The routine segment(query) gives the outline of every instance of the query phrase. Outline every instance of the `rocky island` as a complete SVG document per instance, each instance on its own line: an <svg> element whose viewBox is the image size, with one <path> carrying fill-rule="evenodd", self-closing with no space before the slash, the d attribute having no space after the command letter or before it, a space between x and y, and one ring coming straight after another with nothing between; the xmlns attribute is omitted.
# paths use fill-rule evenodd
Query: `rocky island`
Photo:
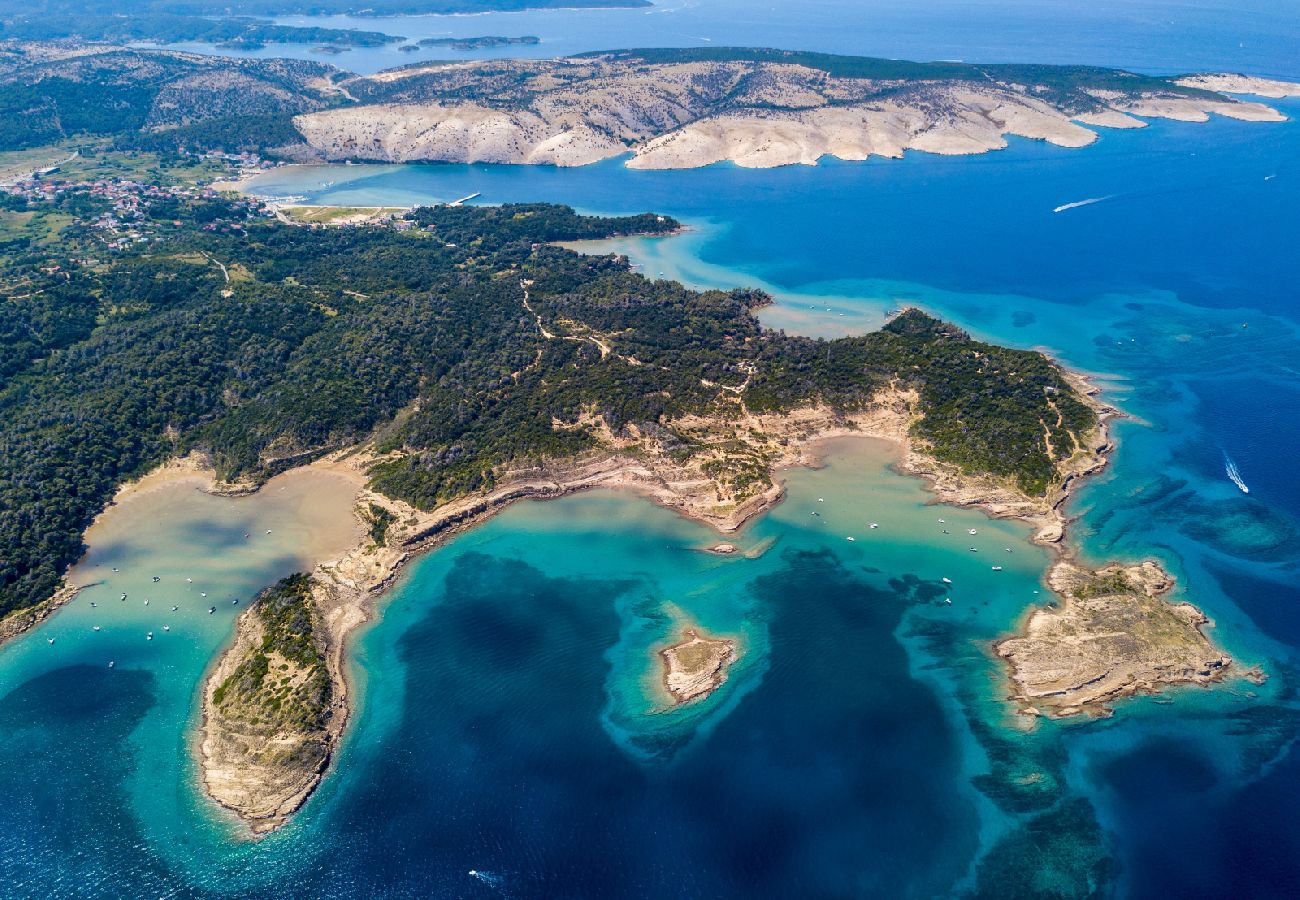
<svg viewBox="0 0 1300 900"><path fill-rule="evenodd" d="M660 650L659 654L664 664L664 686L674 702L680 704L708 696L725 682L728 668L737 660L737 644L735 640L709 637L694 628L685 630L681 641Z"/></svg>
<svg viewBox="0 0 1300 900"><path fill-rule="evenodd" d="M469 51L519 45L536 45L541 43L540 38L530 35L509 37L496 35L487 35L472 37L448 37L424 38L417 42L420 47L445 47L449 49L460 51Z"/></svg>
<svg viewBox="0 0 1300 900"><path fill-rule="evenodd" d="M331 734L331 724L345 717L335 715L332 681L326 671L323 631L313 619L320 615L311 595L310 576L299 574L263 591L242 618L234 646L226 653L208 681L204 699L203 777L210 796L244 816L258 833L282 824L286 815L297 809L326 768L336 734Z"/></svg>
<svg viewBox="0 0 1300 900"><path fill-rule="evenodd" d="M1133 566L1113 565L1091 572L1071 562L1061 561L1052 568L1048 583L1064 601L1058 608L1033 610L1021 635L998 642L996 652L1007 661L1025 713L1063 717L1083 712L1106 713L1108 703L1127 695L1156 692L1166 685L1186 684L1205 685L1224 676L1233 661L1213 646L1200 629L1209 622L1203 613L1189 603L1170 603L1162 598L1174 585L1169 575L1152 561Z"/></svg>

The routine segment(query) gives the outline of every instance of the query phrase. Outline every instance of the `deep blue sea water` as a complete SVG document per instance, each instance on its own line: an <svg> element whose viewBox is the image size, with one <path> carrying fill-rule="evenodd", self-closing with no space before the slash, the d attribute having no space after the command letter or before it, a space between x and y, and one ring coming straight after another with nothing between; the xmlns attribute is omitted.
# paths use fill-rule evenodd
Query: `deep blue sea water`
<svg viewBox="0 0 1300 900"><path fill-rule="evenodd" d="M1115 461L1076 498L1074 538L1094 560L1157 557L1180 576L1179 593L1215 619L1214 638L1244 665L1264 665L1270 682L1173 692L1171 704L1129 700L1110 720L1060 724L1015 722L988 645L1036 601L1047 559L1016 525L927 504L921 485L891 473L883 451L839 448L825 469L789 473L789 499L740 538L755 558L702 555L708 533L642 501L608 493L519 506L414 564L354 649L361 705L334 772L288 829L253 843L201 801L174 698L198 687L206 657L139 653L115 669L46 653L41 630L0 652L0 889L5 896L942 896L977 889L990 896L1294 896L1300 892L1299 733L1294 667L1300 650L1300 493L1293 462L1300 433L1300 102L1286 101L1286 124L1157 122L1074 151L1021 140L1002 153L754 171L727 166L684 172L635 172L616 161L576 170L481 166L353 167L273 173L258 188L343 204L407 204L483 192L482 202L557 200L594 212L663 211L692 225L687 236L616 243L652 276L677 277L694 285L765 285L779 301L763 315L772 326L828 335L876 327L890 310L917 303L993 341L1043 349L1090 373L1125 412ZM1244 14L1159 6L1191 26L1165 42L1148 42L1155 6L1099 5L1112 39L1091 61L1118 62L1135 47L1176 58L1168 68L1230 68L1229 21L1261 28ZM654 650L686 620L738 638L744 651L727 684L704 703L670 712L655 692ZM979 530L984 551L1016 550L998 576L941 537L937 517ZM1225 457L1236 462L1250 494L1226 478ZM985 47L1005 38L989 27L970 40ZM1021 8L1021 27L1039 32L1042 17ZM1060 205L1097 196L1107 200L1054 214ZM1282 53L1259 66L1289 75ZM134 553L161 552L142 537Z"/></svg>
<svg viewBox="0 0 1300 900"><path fill-rule="evenodd" d="M196 44L174 46L209 53L261 57L294 56L328 62L352 71L371 72L427 60L532 56L546 58L593 51L641 47L758 46L920 60L943 59L977 62L1030 62L1108 65L1153 72L1238 71L1261 75L1300 76L1295 48L1300 40L1300 20L1294 0L1240 0L1234 3L1155 0L924 0L656 0L651 8L580 10L559 9L458 16L375 17L371 16L294 16L277 19L284 24L378 31L415 41L426 37L538 36L541 44L460 52L435 47L402 53L396 44L323 55L308 45L271 45L251 53Z"/></svg>

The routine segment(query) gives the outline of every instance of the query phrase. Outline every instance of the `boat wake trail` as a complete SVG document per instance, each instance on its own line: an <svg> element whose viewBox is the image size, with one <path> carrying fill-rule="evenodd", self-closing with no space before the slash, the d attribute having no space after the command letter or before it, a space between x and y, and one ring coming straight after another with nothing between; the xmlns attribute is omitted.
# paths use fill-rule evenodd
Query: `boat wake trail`
<svg viewBox="0 0 1300 900"><path fill-rule="evenodd" d="M504 888L504 881L503 876L489 872L470 869L467 874L471 877L492 888L504 896L506 892Z"/></svg>
<svg viewBox="0 0 1300 900"><path fill-rule="evenodd" d="M1225 472L1229 479L1244 493L1249 493L1249 487L1245 484L1237 467L1225 451L1223 455L1225 464Z"/></svg>
<svg viewBox="0 0 1300 900"><path fill-rule="evenodd" d="M1102 202L1113 198L1117 195L1108 195L1100 197L1090 198L1061 205L1054 208L1052 213L1060 213L1072 209Z"/></svg>

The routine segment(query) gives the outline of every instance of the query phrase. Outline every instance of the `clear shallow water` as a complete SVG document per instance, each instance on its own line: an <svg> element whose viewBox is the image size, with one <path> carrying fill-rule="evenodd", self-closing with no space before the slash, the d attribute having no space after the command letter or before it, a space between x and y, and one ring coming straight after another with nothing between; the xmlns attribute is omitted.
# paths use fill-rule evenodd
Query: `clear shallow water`
<svg viewBox="0 0 1300 900"><path fill-rule="evenodd" d="M632 172L615 163L575 170L452 166L362 167L274 173L260 188L343 204L429 202L483 190L485 201L557 200L602 213L656 210L682 216L697 229L683 238L621 244L646 270L703 285L765 284L780 296L769 323L827 335L876 326L888 310L914 302L999 342L1048 348L1068 364L1103 374L1107 396L1135 417L1119 426L1121 453L1075 503L1084 550L1096 558L1158 556L1181 576L1183 592L1217 620L1216 638L1245 663L1263 662L1274 678L1252 698L1243 684L1174 693L1172 706L1136 699L1109 721L1024 728L998 699L1006 689L985 648L1034 601L1046 560L1016 525L927 504L919 483L891 474L879 449L840 451L826 469L789 473L790 498L741 537L757 558L719 559L699 552L710 534L635 498L601 494L519 506L413 565L355 652L362 704L336 770L291 826L261 843L242 842L195 792L184 733L205 664L229 631L233 609L189 645L142 641L143 619L128 622L113 671L81 633L82 598L33 635L0 651L0 877L13 895L539 896L944 894L984 876L1005 897L1029 887L1077 888L1072 872L1110 873L1128 895L1241 893L1284 895L1297 884L1293 670L1300 634L1295 581L1300 493L1290 470L1300 405L1295 304L1300 104L1289 103L1289 124L1159 124L1075 152L1019 141L1006 153L755 172L726 167L679 173ZM739 639L746 653L726 685L702 705L664 710L653 653L684 618ZM207 559L250 593L298 560L233 557L247 528L235 523L197 554L141 526L115 542L124 560ZM1224 475L1226 451L1252 490L1245 496ZM1059 204L1111 194L1113 199L1055 215ZM979 529L980 554L965 550L967 527Z"/></svg>
<svg viewBox="0 0 1300 900"><path fill-rule="evenodd" d="M0 891L4 896L163 895L171 861L192 861L202 850L199 834L220 845L240 838L237 824L200 797L190 742L197 725L197 697L204 670L231 635L235 618L255 592L279 578L334 556L354 542L358 528L351 513L356 484L338 475L299 470L273 479L256 495L232 499L203 494L199 478L149 478L142 489L107 512L87 533L88 552L69 577L84 590L39 628L6 645L0 655L0 793L4 799L0 837Z"/></svg>
<svg viewBox="0 0 1300 900"><path fill-rule="evenodd" d="M716 537L666 511L623 495L599 494L518 506L414 565L357 647L355 668L365 696L336 773L289 828L259 843L245 841L196 795L184 725L205 664L230 628L232 612L215 623L182 599L187 625L144 645L139 633L150 613L117 607L117 583L89 589L43 628L5 650L0 720L6 883L10 895L324 895L639 895L649 890L741 896L767 892L836 896L850 886L891 895L938 893L967 876L981 837L1005 831L1006 821L968 785L984 754L966 726L949 718L955 695L947 677L919 671L894 633L930 621L960 641L984 640L1004 630L1034 594L1045 560L1014 523L988 523L977 513L931 507L919 483L890 474L888 448L846 441L824 469L790 473L790 500L738 538L743 554L723 559L701 551ZM744 654L725 685L702 703L672 710L663 701L655 652L687 621L739 639ZM177 494L143 496L129 536L94 547L90 567L146 556L168 585L186 570L205 588L213 574L184 552ZM218 520L243 547L249 502L187 497L197 521ZM236 591L303 562L276 556L272 573L229 549L221 560L243 566L244 583L226 573L217 592ZM89 622L112 614L123 634L95 633L110 642L119 665L108 670L99 647L79 638ZM989 660L979 654L943 663L949 676L989 678ZM190 651L165 643L199 625L208 626ZM273 522L272 510L259 509L256 527ZM959 537L941 537L940 516Z"/></svg>
<svg viewBox="0 0 1300 900"><path fill-rule="evenodd" d="M1153 72L1230 71L1300 77L1295 47L1300 38L1300 22L1295 3L1252 0L1226 5L1189 4L1180 0L1106 0L1084 4L1066 0L1000 0L978 3L967 0L771 0L657 0L650 9L546 10L461 16L370 17L298 16L278 18L282 24L378 31L415 40L428 37L538 36L542 43L461 53L437 47L402 53L395 45L324 55L305 45L271 45L251 53L198 44L172 45L205 53L265 57L291 56L326 61L352 71L371 72L426 60L513 57L547 58L592 51L644 47L757 46L922 60L953 59L975 62L1033 62L1116 66Z"/></svg>

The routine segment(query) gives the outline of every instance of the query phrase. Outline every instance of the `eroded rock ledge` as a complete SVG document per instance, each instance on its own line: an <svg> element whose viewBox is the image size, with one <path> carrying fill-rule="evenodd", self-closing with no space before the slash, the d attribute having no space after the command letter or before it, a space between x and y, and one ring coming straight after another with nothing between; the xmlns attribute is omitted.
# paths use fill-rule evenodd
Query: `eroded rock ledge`
<svg viewBox="0 0 1300 900"><path fill-rule="evenodd" d="M675 703L680 704L708 696L725 682L729 668L738 659L737 642L731 639L710 637L701 633L698 628L684 630L682 640L658 651L664 665L663 683Z"/></svg>
<svg viewBox="0 0 1300 900"><path fill-rule="evenodd" d="M1190 603L1170 603L1162 597L1173 587L1173 580L1159 565L1150 561L1130 566L1111 565L1092 572L1066 559L1053 566L1048 583L1064 600L1059 607L1035 610L1028 619L1021 635L998 642L995 652L1008 662L1023 712L1061 717L1087 712L1104 715L1113 700L1140 693L1154 693L1167 686L1181 684L1206 685L1225 676L1233 660L1213 646L1201 629L1210 620Z"/></svg>

